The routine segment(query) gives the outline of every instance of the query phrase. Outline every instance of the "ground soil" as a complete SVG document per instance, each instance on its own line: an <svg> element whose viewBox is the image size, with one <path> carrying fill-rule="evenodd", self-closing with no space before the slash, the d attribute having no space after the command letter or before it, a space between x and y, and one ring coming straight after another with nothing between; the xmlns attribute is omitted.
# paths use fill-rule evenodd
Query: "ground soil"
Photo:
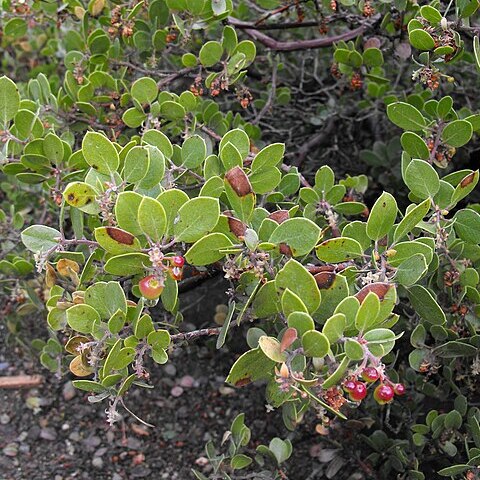
<svg viewBox="0 0 480 480"><path fill-rule="evenodd" d="M263 386L251 386L236 390L225 385L224 379L237 353L225 349L220 352L215 349L213 340L201 339L186 348L179 348L173 354L170 362L166 366L150 365L152 389L133 389L126 399L127 406L146 422L154 424L156 428L147 428L134 418L125 412L124 420L109 428L105 420L106 403L90 404L85 393L72 388L69 377L58 378L42 368L37 358L16 341L21 337L26 342L36 336L46 336L42 318L27 318L20 337L13 337L7 333L4 324L0 322L0 375L41 374L46 378L39 388L20 390L0 390L0 480L62 480L73 479L122 480L138 478L180 480L192 479L191 467L202 471L205 443L212 438L218 446L223 435L238 412L246 412L246 422L252 429L252 451L256 443L266 443L275 436L286 437L290 433L283 427L280 411L266 414ZM216 279L199 288L193 296L187 297L191 306L185 313L187 322L183 327L190 328L212 325L217 298L224 298L223 287ZM286 473L291 480L325 478L316 474L318 466L308 453L313 444L309 426L289 435L297 445Z"/></svg>

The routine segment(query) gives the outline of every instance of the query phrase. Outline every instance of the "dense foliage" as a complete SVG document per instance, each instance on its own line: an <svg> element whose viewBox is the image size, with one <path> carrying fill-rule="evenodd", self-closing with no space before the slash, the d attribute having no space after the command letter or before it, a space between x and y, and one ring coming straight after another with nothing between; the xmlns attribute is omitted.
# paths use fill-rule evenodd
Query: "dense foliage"
<svg viewBox="0 0 480 480"><path fill-rule="evenodd" d="M218 350L240 333L245 333L244 354L234 359L226 381L237 388L263 381L268 408L280 410L286 430L253 451L243 414L236 417L218 449L210 442L206 448L213 470L210 478L285 478L292 449L288 433L304 422L336 447L323 456L326 478L346 478L357 469L369 478L478 478L480 467L480 412L476 402L480 364L480 219L477 135L480 125L476 92L480 55L477 0L419 5L416 1L344 0L243 0L56 1L2 0L0 15L0 125L2 180L1 240L2 310L11 332L19 335L25 315L44 315L50 338L35 341L42 365L54 373L75 375L74 386L89 393L91 403L104 402L110 424L129 411L128 390L147 387L153 363L166 364L172 350L203 336L216 336ZM194 286L220 273L231 284L213 325L183 332L179 286Z"/></svg>

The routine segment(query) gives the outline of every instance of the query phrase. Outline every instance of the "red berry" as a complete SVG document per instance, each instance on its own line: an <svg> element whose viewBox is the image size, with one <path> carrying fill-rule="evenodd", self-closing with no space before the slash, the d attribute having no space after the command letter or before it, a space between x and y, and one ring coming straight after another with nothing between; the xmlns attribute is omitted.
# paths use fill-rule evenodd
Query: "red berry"
<svg viewBox="0 0 480 480"><path fill-rule="evenodd" d="M364 380L369 383L371 383L376 382L379 378L380 376L376 368L372 367L368 367L363 370L363 371L361 375L363 379Z"/></svg>
<svg viewBox="0 0 480 480"><path fill-rule="evenodd" d="M356 384L356 382L352 380L348 380L350 381L346 381L343 386L344 390L348 392L352 392L355 388Z"/></svg>
<svg viewBox="0 0 480 480"><path fill-rule="evenodd" d="M162 283L153 275L145 277L139 281L139 289L143 297L149 300L154 300L158 299L162 292L164 287Z"/></svg>
<svg viewBox="0 0 480 480"><path fill-rule="evenodd" d="M173 265L179 267L183 267L185 261L184 257L180 256L174 256L172 259L172 261Z"/></svg>
<svg viewBox="0 0 480 480"><path fill-rule="evenodd" d="M366 397L367 393L367 389L364 383L359 382L355 382L355 386L353 390L349 392L350 398L355 401L360 401L364 399Z"/></svg>
<svg viewBox="0 0 480 480"><path fill-rule="evenodd" d="M375 388L374 393L374 399L381 405L388 403L392 400L394 396L394 392L393 388L389 385L383 384L380 385Z"/></svg>
<svg viewBox="0 0 480 480"><path fill-rule="evenodd" d="M394 393L399 396L404 395L406 391L406 389L404 385L400 383L394 385Z"/></svg>

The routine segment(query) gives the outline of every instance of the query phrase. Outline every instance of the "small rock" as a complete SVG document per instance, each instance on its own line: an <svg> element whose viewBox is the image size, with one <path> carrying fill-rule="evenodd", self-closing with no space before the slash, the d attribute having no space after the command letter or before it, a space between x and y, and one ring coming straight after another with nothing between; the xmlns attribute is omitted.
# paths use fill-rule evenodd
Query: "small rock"
<svg viewBox="0 0 480 480"><path fill-rule="evenodd" d="M205 457L201 456L203 457L200 457L195 460L195 464L198 466L202 467L206 466L209 462L209 460Z"/></svg>
<svg viewBox="0 0 480 480"><path fill-rule="evenodd" d="M100 457L104 455L108 450L108 448L106 447L102 447L98 449L97 449L94 454L94 457Z"/></svg>
<svg viewBox="0 0 480 480"><path fill-rule="evenodd" d="M121 476L117 473L114 473L112 477L112 480L123 480Z"/></svg>
<svg viewBox="0 0 480 480"><path fill-rule="evenodd" d="M103 468L103 463L104 465L103 459L100 457L94 457L92 461L92 466L95 468L99 469Z"/></svg>
<svg viewBox="0 0 480 480"><path fill-rule="evenodd" d="M43 428L40 433L40 438L44 439L45 440L52 441L56 439L57 437L57 435L54 429L50 428Z"/></svg>
<svg viewBox="0 0 480 480"><path fill-rule="evenodd" d="M183 388L179 386L176 386L172 388L170 394L175 397L180 397L183 393L184 392Z"/></svg>
<svg viewBox="0 0 480 480"><path fill-rule="evenodd" d="M9 415L5 414L1 414L3 415L0 415L0 424L5 425L9 423L11 419Z"/></svg>
<svg viewBox="0 0 480 480"><path fill-rule="evenodd" d="M97 447L100 445L101 441L100 437L99 437L95 435L92 435L88 437L82 442L88 447L92 447L91 448Z"/></svg>
<svg viewBox="0 0 480 480"><path fill-rule="evenodd" d="M61 426L62 431L65 431L69 429L70 427L71 426L67 423L62 424L62 428Z"/></svg>
<svg viewBox="0 0 480 480"><path fill-rule="evenodd" d="M194 386L194 383L195 381L193 377L189 375L184 375L180 380L179 384L181 387L190 388Z"/></svg>
<svg viewBox="0 0 480 480"><path fill-rule="evenodd" d="M176 372L176 368L172 363L168 363L164 368L165 373L170 376L175 376Z"/></svg>
<svg viewBox="0 0 480 480"><path fill-rule="evenodd" d="M74 442L79 442L81 440L81 436L79 432L78 431L74 431L69 435L69 439Z"/></svg>
<svg viewBox="0 0 480 480"><path fill-rule="evenodd" d="M16 457L16 456L18 453L18 445L15 443L9 443L2 450L4 454L5 455L9 457Z"/></svg>
<svg viewBox="0 0 480 480"><path fill-rule="evenodd" d="M65 383L62 390L63 397L66 401L70 401L71 400L76 396L77 392L77 391L70 380L69 382Z"/></svg>
<svg viewBox="0 0 480 480"><path fill-rule="evenodd" d="M235 389L232 388L227 386L221 386L219 389L220 394L224 396L226 396L231 395L235 393Z"/></svg>

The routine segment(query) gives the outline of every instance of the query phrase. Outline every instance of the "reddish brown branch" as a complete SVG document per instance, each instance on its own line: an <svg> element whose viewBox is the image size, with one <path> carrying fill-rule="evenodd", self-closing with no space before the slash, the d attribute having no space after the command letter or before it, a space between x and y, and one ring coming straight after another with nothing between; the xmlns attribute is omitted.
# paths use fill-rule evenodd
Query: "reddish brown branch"
<svg viewBox="0 0 480 480"><path fill-rule="evenodd" d="M44 378L40 375L21 375L17 376L0 377L0 388L11 389L26 388L30 388L38 386L43 383Z"/></svg>
<svg viewBox="0 0 480 480"><path fill-rule="evenodd" d="M256 29L255 25L245 22L240 21L232 17L229 17L229 23L234 26L242 30L253 39L256 40L272 50L281 51L295 51L329 47L338 42L350 40L359 36L372 27L375 22L361 25L355 29L334 36L307 40L285 41L278 41Z"/></svg>
<svg viewBox="0 0 480 480"><path fill-rule="evenodd" d="M220 331L221 331L221 327L214 327L212 328L206 328L183 333L175 334L171 336L172 341L180 341L184 340L186 341L193 340L199 337L204 336L208 336L219 335Z"/></svg>

